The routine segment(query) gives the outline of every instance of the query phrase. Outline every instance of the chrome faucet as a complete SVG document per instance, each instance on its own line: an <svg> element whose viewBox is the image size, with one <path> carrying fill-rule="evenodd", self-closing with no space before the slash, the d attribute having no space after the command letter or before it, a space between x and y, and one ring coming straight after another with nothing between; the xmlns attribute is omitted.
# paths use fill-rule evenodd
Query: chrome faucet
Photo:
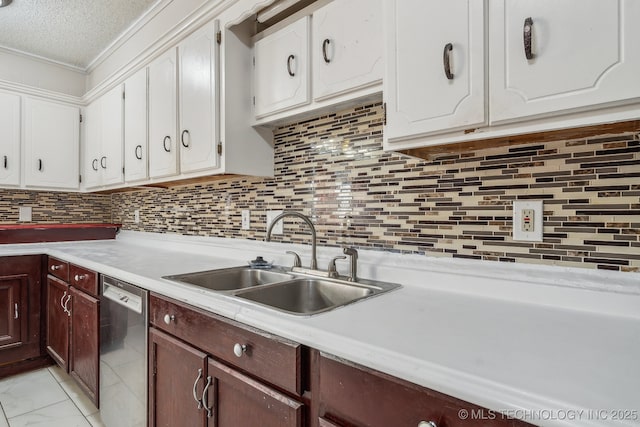
<svg viewBox="0 0 640 427"><path fill-rule="evenodd" d="M316 243L316 231L314 226L310 219L306 216L298 212L292 211L286 211L281 214L275 217L269 226L266 235L266 240L267 242L271 240L271 236L272 230L276 223L280 220L286 217L296 217L303 220L309 227L311 231L312 243L312 250L310 266L310 270L317 270Z"/></svg>

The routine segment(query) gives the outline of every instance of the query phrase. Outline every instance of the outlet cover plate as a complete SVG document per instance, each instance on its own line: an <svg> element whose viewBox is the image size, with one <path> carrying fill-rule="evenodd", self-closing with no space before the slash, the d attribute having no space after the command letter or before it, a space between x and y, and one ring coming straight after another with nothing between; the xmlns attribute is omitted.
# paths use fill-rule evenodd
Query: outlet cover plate
<svg viewBox="0 0 640 427"><path fill-rule="evenodd" d="M512 223L513 237L513 241L526 241L543 242L543 200L517 200L513 202L513 225ZM528 213L533 212L533 216L532 221L529 222L532 226L529 231L525 230L525 221L524 216L526 210Z"/></svg>
<svg viewBox="0 0 640 427"><path fill-rule="evenodd" d="M30 206L19 206L19 221L22 222L31 222L32 220L32 207Z"/></svg>
<svg viewBox="0 0 640 427"><path fill-rule="evenodd" d="M283 213L283 211L281 210L268 210L266 213L266 224L267 230L275 217ZM281 219L274 227L272 231L272 234L279 234L279 235L283 234L283 222Z"/></svg>
<svg viewBox="0 0 640 427"><path fill-rule="evenodd" d="M249 230L251 225L250 218L250 210L242 210L241 215L241 229L244 230Z"/></svg>

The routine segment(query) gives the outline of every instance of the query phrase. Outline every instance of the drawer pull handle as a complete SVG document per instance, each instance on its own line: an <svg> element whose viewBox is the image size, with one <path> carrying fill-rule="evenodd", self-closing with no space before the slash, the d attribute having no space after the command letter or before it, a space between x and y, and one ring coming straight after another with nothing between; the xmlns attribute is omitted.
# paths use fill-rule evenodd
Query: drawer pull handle
<svg viewBox="0 0 640 427"><path fill-rule="evenodd" d="M165 314L164 318L164 322L168 325L175 321L175 315Z"/></svg>
<svg viewBox="0 0 640 427"><path fill-rule="evenodd" d="M418 427L437 427L437 424L433 421L421 421L418 423Z"/></svg>
<svg viewBox="0 0 640 427"><path fill-rule="evenodd" d="M61 267L62 269L62 265L52 265L51 268L52 271L55 271L60 269Z"/></svg>
<svg viewBox="0 0 640 427"><path fill-rule="evenodd" d="M208 375L206 384L203 391L201 402L202 405L207 412L207 418L210 418L212 414L212 408L207 407L207 395L208 389L212 382L212 377Z"/></svg>
<svg viewBox="0 0 640 427"><path fill-rule="evenodd" d="M535 57L532 52L532 42L533 22L531 17L525 18L523 29L523 37L525 56L527 60L531 60Z"/></svg>
<svg viewBox="0 0 640 427"><path fill-rule="evenodd" d="M202 369L198 369L198 375L194 383L193 388L193 397L195 401L196 401L198 405L198 409L202 409L202 404L201 400L197 397L197 385L201 378L203 373Z"/></svg>
<svg viewBox="0 0 640 427"><path fill-rule="evenodd" d="M83 274L81 275L77 275L77 273L74 277L74 280L77 282L81 281L79 280L84 280L86 277L87 276Z"/></svg>
<svg viewBox="0 0 640 427"><path fill-rule="evenodd" d="M235 355L239 358L247 351L247 346L244 344L235 343L233 350Z"/></svg>

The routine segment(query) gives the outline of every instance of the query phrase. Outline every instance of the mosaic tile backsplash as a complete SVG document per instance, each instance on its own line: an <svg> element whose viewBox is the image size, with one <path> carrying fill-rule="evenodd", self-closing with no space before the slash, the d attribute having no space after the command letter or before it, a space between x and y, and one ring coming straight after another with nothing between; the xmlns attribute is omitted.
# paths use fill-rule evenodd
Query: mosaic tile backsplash
<svg viewBox="0 0 640 427"><path fill-rule="evenodd" d="M292 209L310 215L317 227L319 244L330 246L347 245L391 251L487 260L561 265L624 271L640 272L640 135L636 133L477 150L460 154L438 155L427 161L382 151L382 109L380 104L363 106L282 127L275 131L275 178L269 179L240 177L205 185L193 185L169 189L152 189L111 195L112 221L123 223L123 229L264 240L266 211ZM511 238L513 200L544 199L544 243L518 242ZM273 239L287 242L309 243L308 230L287 218L284 235ZM251 209L251 230L241 230L242 209ZM133 223L135 209L140 209L141 223Z"/></svg>
<svg viewBox="0 0 640 427"><path fill-rule="evenodd" d="M0 223L19 223L19 206L32 206L32 223L111 223L111 205L110 196L100 195L57 192L39 192L33 191L0 189Z"/></svg>

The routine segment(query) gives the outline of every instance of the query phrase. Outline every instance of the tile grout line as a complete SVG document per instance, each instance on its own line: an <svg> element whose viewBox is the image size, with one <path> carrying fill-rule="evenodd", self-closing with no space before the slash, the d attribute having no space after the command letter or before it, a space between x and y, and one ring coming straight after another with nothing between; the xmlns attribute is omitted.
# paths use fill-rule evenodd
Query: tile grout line
<svg viewBox="0 0 640 427"><path fill-rule="evenodd" d="M6 414L2 405L2 402L0 402L0 416L4 417L5 422L6 420L6 425L9 426L8 418L7 418Z"/></svg>
<svg viewBox="0 0 640 427"><path fill-rule="evenodd" d="M73 404L82 416L90 426L94 426L93 425L87 417L94 414L85 415L82 411L82 410L67 391L64 387L61 386L61 384L66 381L58 381L58 377L57 379L52 372L47 368L46 368L48 372L54 379L58 385L64 392L67 396L69 401Z"/></svg>

